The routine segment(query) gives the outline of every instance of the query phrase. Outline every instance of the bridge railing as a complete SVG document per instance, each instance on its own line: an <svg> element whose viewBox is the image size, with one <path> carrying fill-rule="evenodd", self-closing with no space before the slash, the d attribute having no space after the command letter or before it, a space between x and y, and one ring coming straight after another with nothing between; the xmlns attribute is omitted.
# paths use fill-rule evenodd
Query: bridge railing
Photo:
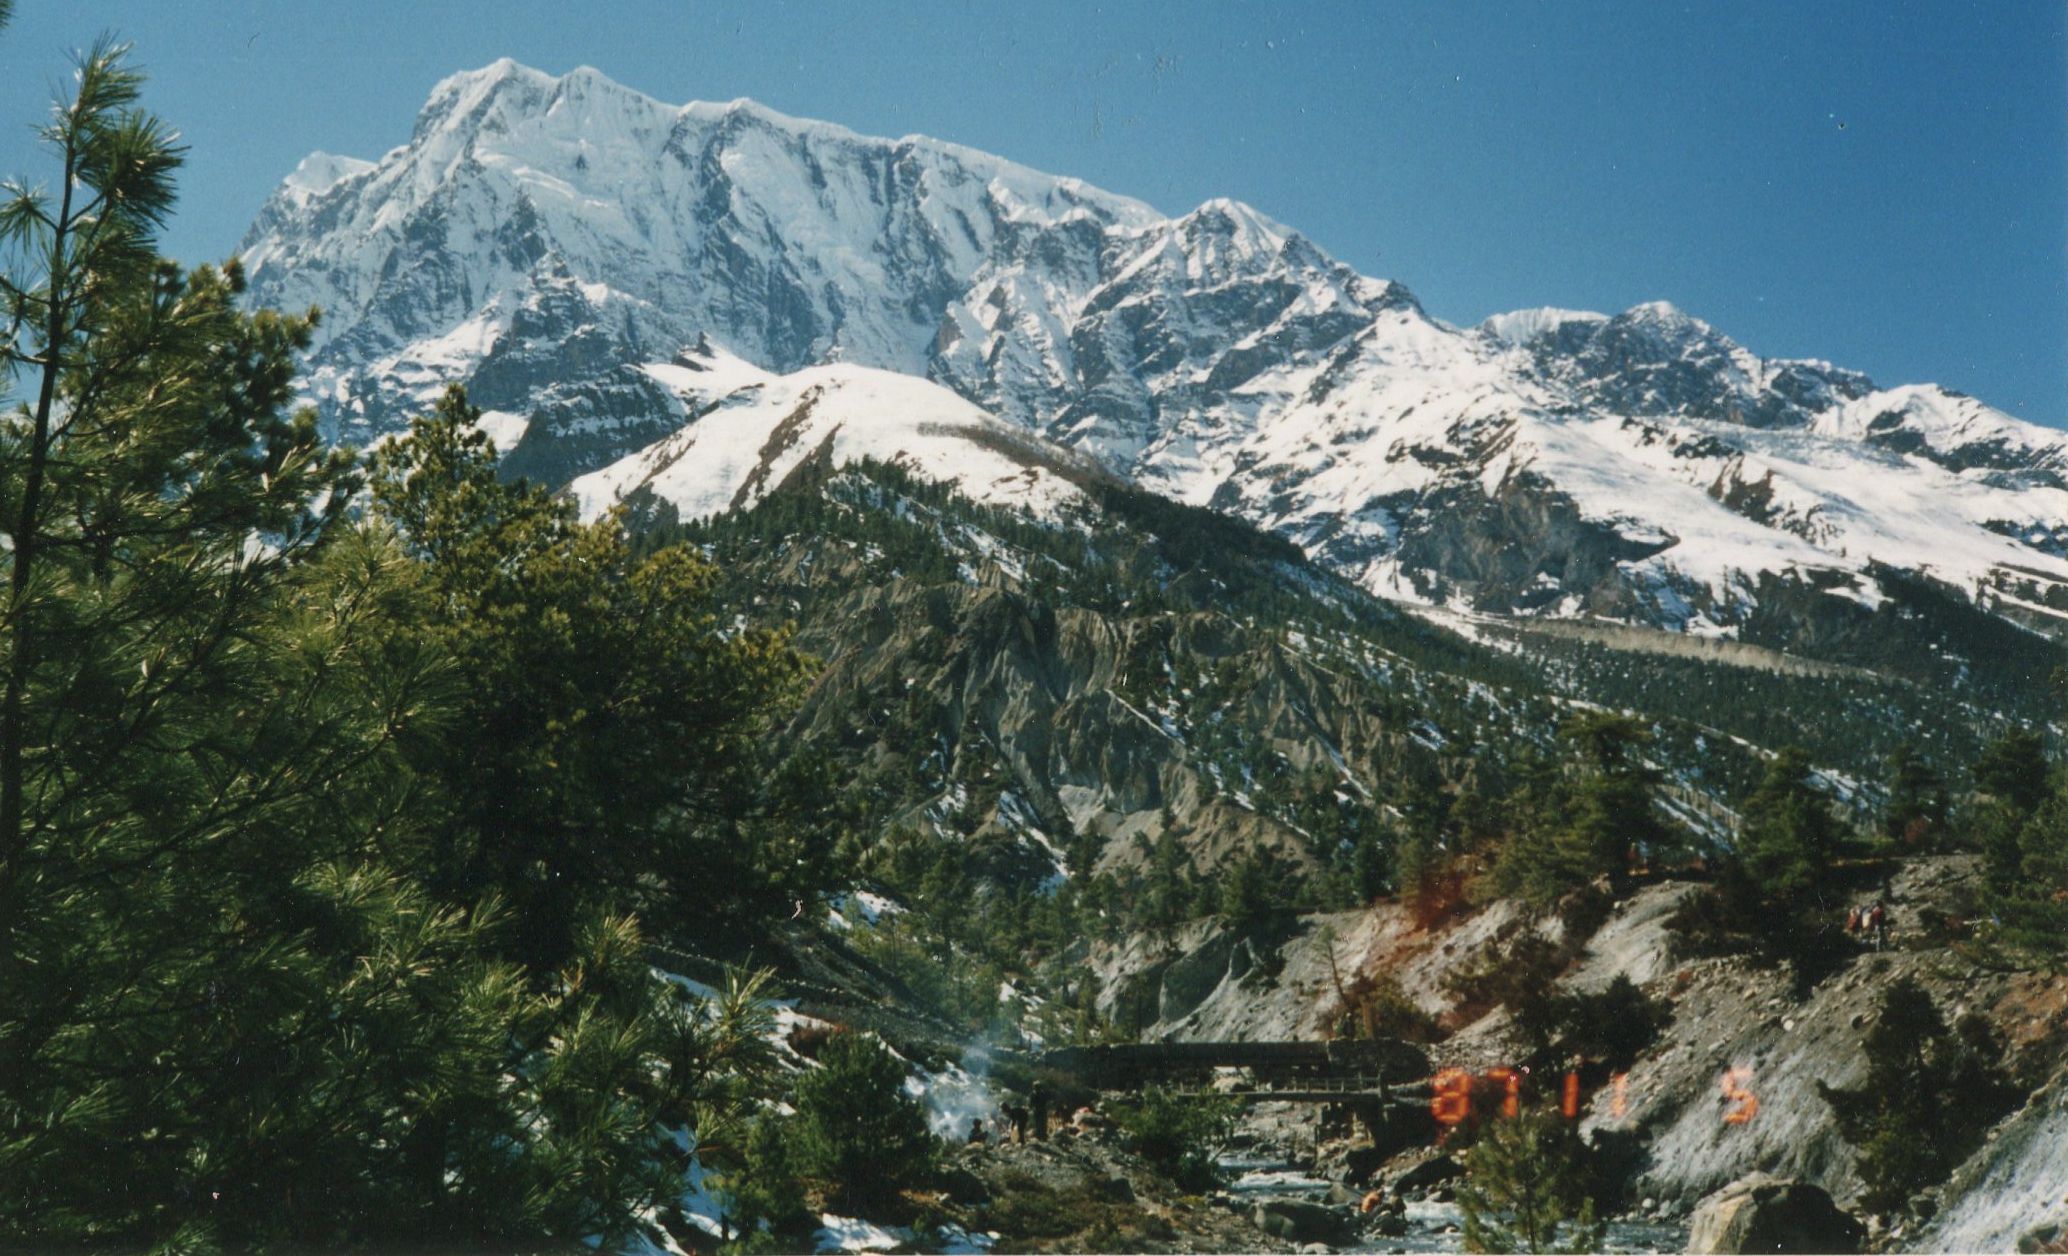
<svg viewBox="0 0 2068 1256"><path fill-rule="evenodd" d="M1289 1088L1318 1093L1329 1087L1376 1089L1385 1084L1397 1085L1430 1076L1430 1060L1420 1048L1402 1041L1381 1039L1350 1042L1179 1042L1061 1048L1041 1053L1036 1066L1100 1090L1132 1090L1151 1083L1208 1085L1220 1070L1240 1070L1255 1079L1259 1087Z"/></svg>

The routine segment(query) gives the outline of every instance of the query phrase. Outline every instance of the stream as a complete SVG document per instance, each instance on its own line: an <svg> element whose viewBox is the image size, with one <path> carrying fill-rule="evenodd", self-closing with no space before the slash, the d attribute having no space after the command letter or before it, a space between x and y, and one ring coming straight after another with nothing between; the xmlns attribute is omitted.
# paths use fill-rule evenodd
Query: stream
<svg viewBox="0 0 2068 1256"><path fill-rule="evenodd" d="M1407 1233L1399 1236L1372 1236L1344 1251L1376 1253L1445 1253L1462 1251L1462 1216L1456 1204L1417 1200L1406 1203ZM1239 1155L1224 1156L1220 1162L1230 1178L1229 1193L1241 1200L1275 1196L1323 1201L1332 1183L1296 1169L1277 1159ZM1635 1219L1613 1219L1608 1222L1604 1250L1613 1253L1677 1253L1683 1250L1688 1234L1686 1225Z"/></svg>

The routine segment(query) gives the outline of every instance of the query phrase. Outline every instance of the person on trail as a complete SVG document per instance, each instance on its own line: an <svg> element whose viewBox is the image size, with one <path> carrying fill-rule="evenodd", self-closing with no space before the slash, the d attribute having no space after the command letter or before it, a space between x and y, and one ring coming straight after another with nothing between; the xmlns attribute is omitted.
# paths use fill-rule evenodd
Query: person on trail
<svg viewBox="0 0 2068 1256"><path fill-rule="evenodd" d="M1859 906L1855 903L1849 909L1845 925L1845 930L1848 937L1853 937L1860 932L1862 925L1862 915Z"/></svg>
<svg viewBox="0 0 2068 1256"><path fill-rule="evenodd" d="M1028 1124L1028 1110L1023 1106L1016 1104L1008 1104L1003 1110L1009 1122L1012 1140L1016 1144L1025 1143Z"/></svg>
<svg viewBox="0 0 2068 1256"><path fill-rule="evenodd" d="M1032 1110L1032 1121L1033 1137L1038 1141L1046 1140L1048 1133L1049 1102L1047 1093L1042 1083L1037 1081L1031 1087L1029 1097Z"/></svg>
<svg viewBox="0 0 2068 1256"><path fill-rule="evenodd" d="M1882 901L1878 899L1872 905L1867 918L1867 928L1873 939L1877 952L1885 947L1887 934L1887 916L1885 907Z"/></svg>
<svg viewBox="0 0 2068 1256"><path fill-rule="evenodd" d="M967 1141L968 1146L977 1147L985 1145L989 1139L982 1118L977 1118L972 1120L971 1128Z"/></svg>

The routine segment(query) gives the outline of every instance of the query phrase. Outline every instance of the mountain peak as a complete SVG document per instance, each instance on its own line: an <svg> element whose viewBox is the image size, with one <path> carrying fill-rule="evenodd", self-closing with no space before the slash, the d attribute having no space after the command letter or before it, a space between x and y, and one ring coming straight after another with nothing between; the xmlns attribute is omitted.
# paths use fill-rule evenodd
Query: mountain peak
<svg viewBox="0 0 2068 1256"><path fill-rule="evenodd" d="M1207 201L1175 221L1173 227L1176 237L1186 241L1190 250L1206 249L1211 254L1227 253L1230 259L1271 257L1281 252L1291 240L1299 238L1296 233L1241 202L1225 197L1218 197Z"/></svg>
<svg viewBox="0 0 2068 1256"><path fill-rule="evenodd" d="M1715 330L1704 321L1688 314L1670 301L1656 300L1632 306L1617 317L1622 321L1647 326L1682 335L1711 333Z"/></svg>
<svg viewBox="0 0 2068 1256"><path fill-rule="evenodd" d="M1608 316L1596 312L1550 307L1535 307L1490 315L1478 325L1478 330L1498 341L1513 345L1523 345L1540 336L1553 333L1571 324L1599 325L1608 321Z"/></svg>
<svg viewBox="0 0 2068 1256"><path fill-rule="evenodd" d="M443 101L480 98L503 84L515 82L544 87L556 82L552 75L505 56L474 70L462 71L448 76L435 84L427 100L427 109Z"/></svg>
<svg viewBox="0 0 2068 1256"><path fill-rule="evenodd" d="M283 181L283 186L313 197L320 195L344 180L375 168L375 163L351 157L332 154L320 151L310 152Z"/></svg>

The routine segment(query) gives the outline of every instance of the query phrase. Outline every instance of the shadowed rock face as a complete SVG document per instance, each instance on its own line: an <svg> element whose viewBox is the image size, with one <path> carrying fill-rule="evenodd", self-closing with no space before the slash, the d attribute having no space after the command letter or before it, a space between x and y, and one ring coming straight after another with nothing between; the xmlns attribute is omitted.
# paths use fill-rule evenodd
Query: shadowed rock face
<svg viewBox="0 0 2068 1256"><path fill-rule="evenodd" d="M1688 1253L1855 1253L1865 1235L1864 1225L1838 1209L1827 1192L1815 1185L1765 1174L1753 1174L1704 1199L1693 1214Z"/></svg>
<svg viewBox="0 0 2068 1256"><path fill-rule="evenodd" d="M1573 382L1582 396L1601 410L1630 416L1696 418L1756 428L1804 427L1830 406L1869 395L1874 385L1863 375L1814 362L1763 363L1710 326L1662 303L1653 303L1602 321L1564 323L1552 334L1535 338L1528 345L1541 373ZM1771 377L1760 378L1769 364Z"/></svg>
<svg viewBox="0 0 2068 1256"><path fill-rule="evenodd" d="M1919 1251L1985 1251L2056 1252L2068 1250L2068 1157L2061 1153L2068 1144L2068 1070L2061 1070L2018 1113L2000 1127L1986 1154L1974 1156L1938 1193L1941 1209L1911 1245Z"/></svg>
<svg viewBox="0 0 2068 1256"><path fill-rule="evenodd" d="M1608 524L1585 518L1570 498L1539 477L1522 475L1510 478L1491 496L1470 485L1415 503L1414 525L1403 530L1397 558L1434 602L1461 598L1478 610L1543 610L1570 598L1589 614L1621 620L1641 611L1639 596L1621 577L1621 564L1644 560L1667 548L1672 538L1630 537Z"/></svg>

